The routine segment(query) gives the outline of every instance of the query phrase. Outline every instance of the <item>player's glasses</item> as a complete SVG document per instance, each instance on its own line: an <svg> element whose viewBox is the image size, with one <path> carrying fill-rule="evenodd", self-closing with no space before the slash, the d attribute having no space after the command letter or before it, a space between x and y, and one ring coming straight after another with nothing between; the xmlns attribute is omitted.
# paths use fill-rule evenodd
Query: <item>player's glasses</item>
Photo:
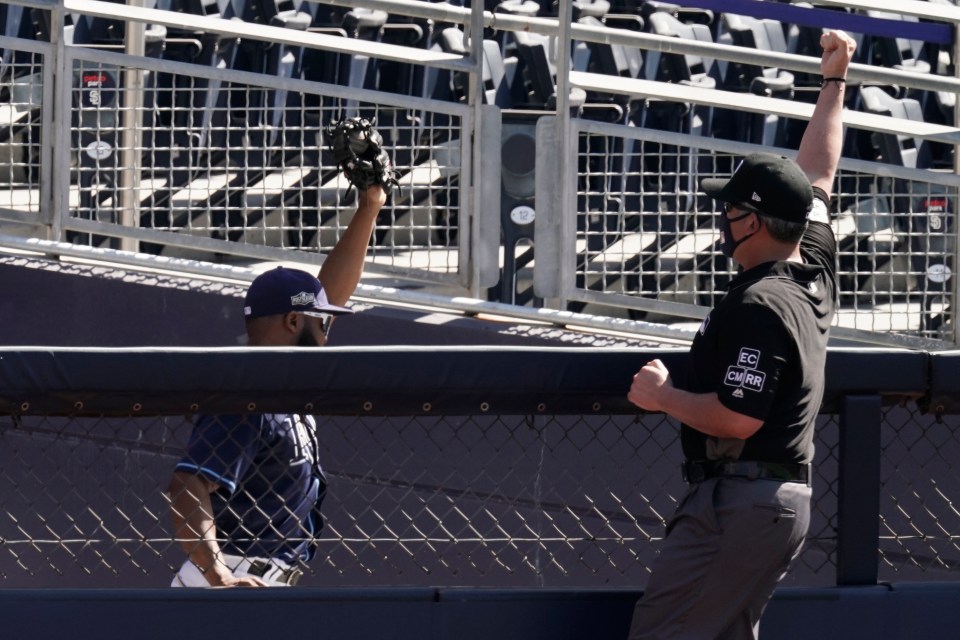
<svg viewBox="0 0 960 640"><path fill-rule="evenodd" d="M334 315L322 312L314 312L304 311L303 314L311 317L315 317L321 319L321 328L324 335L329 335L330 328L335 317Z"/></svg>
<svg viewBox="0 0 960 640"><path fill-rule="evenodd" d="M735 209L739 209L743 211L747 214L752 213L761 213L756 209L745 205L728 202L723 202L723 210L725 215L729 215L731 211ZM733 219L734 221L737 219Z"/></svg>

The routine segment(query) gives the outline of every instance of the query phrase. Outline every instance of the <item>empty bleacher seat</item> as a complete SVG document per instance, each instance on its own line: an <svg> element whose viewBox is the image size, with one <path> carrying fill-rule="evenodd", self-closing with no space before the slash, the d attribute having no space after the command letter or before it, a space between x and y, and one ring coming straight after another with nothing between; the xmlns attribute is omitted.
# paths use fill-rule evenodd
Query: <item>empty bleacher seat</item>
<svg viewBox="0 0 960 640"><path fill-rule="evenodd" d="M749 93L761 96L792 100L794 95L794 77L792 73L775 67L766 67L737 62L728 62L723 64L721 85L724 90ZM782 24L778 21L724 13L722 20L723 29L731 44L745 48L783 53L788 49ZM726 112L718 116L725 120L727 126L718 126L718 135L769 146L785 147L787 143L787 131L784 120L773 114L752 114L743 112L733 113Z"/></svg>
<svg viewBox="0 0 960 640"><path fill-rule="evenodd" d="M525 32L514 33L519 64L513 83L513 92L514 102L518 107L524 104L529 108L552 110L556 108L556 66L553 60L556 53L556 40L544 35ZM586 92L577 87L571 87L569 101L571 111L576 112L582 107L586 100Z"/></svg>
<svg viewBox="0 0 960 640"><path fill-rule="evenodd" d="M868 63L877 66L909 71L917 73L929 73L932 67L926 56L926 43L921 41L878 36L872 36L865 39L863 57ZM868 16L875 18L898 19L907 22L919 22L918 18L914 16L894 14L872 10L866 12Z"/></svg>
<svg viewBox="0 0 960 640"><path fill-rule="evenodd" d="M694 164L703 161L702 157L679 152L674 146L644 143L643 148L644 166L643 211L664 212L675 214L697 210L702 203L696 194L699 190L695 180L699 172ZM646 103L641 125L649 128L703 136L713 136L714 109L709 106L649 99ZM716 88L715 60L698 55L669 53L660 54L650 51L646 63L646 76L651 79L688 85L708 90ZM647 29L658 35L708 42L714 41L710 29L706 24L683 22L665 11L657 11L649 14ZM675 224L668 219L666 225L675 230L685 222Z"/></svg>
<svg viewBox="0 0 960 640"><path fill-rule="evenodd" d="M80 90L74 92L74 107L71 113L73 143L78 150L73 179L79 188L79 205L75 215L81 218L107 223L120 223L119 177L121 145L129 141L121 139L121 109L124 97L121 69L114 66L83 62L74 71L74 82ZM102 49L124 51L126 44L126 24L123 20L80 15L64 31L64 39L70 44ZM156 108L157 73L143 70L143 109L147 126L152 124ZM144 54L148 57L162 56L167 35L166 27L159 25L147 25L144 31ZM72 242L117 248L119 244L118 239L69 231L67 237Z"/></svg>
<svg viewBox="0 0 960 640"><path fill-rule="evenodd" d="M869 135L875 156L869 159L912 168L929 168L932 163L929 147L925 140L906 134L858 132L862 135ZM911 98L895 98L879 87L867 86L861 88L860 95L863 110L875 114L922 122L923 114L919 102Z"/></svg>

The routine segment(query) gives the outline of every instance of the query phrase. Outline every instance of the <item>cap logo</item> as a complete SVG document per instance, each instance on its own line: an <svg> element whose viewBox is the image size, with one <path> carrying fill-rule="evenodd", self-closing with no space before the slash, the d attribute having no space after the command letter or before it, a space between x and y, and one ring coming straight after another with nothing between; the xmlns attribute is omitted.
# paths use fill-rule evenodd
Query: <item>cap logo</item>
<svg viewBox="0 0 960 640"><path fill-rule="evenodd" d="M762 202L762 200L758 193L754 192L753 193L751 199L756 202Z"/></svg>
<svg viewBox="0 0 960 640"><path fill-rule="evenodd" d="M299 293L296 295L291 297L290 301L292 306L306 306L313 305L315 301L315 296L313 293L304 291Z"/></svg>

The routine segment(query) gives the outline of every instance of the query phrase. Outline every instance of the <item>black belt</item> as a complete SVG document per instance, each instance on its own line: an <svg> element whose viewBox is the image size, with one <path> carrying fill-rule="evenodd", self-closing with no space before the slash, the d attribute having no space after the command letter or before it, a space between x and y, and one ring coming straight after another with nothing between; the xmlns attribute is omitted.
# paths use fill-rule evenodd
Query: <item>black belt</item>
<svg viewBox="0 0 960 640"><path fill-rule="evenodd" d="M690 483L698 483L715 477L735 477L751 479L762 479L801 483L811 486L811 465L798 463L778 463L750 461L697 460L684 462L681 469L684 480Z"/></svg>

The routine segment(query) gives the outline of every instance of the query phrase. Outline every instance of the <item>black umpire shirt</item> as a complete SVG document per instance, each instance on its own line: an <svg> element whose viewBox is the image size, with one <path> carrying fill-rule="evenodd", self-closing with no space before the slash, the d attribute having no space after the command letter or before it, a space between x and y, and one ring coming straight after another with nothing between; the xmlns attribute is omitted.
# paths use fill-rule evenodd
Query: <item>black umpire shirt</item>
<svg viewBox="0 0 960 640"><path fill-rule="evenodd" d="M817 197L800 248L804 264L780 261L765 263L741 273L730 283L727 293L700 326L691 346L686 390L697 393L716 392L725 408L764 421L759 430L746 440L712 438L684 424L681 428L682 445L687 460L734 459L773 462L807 463L812 461L814 424L823 398L827 337L836 307L836 240L829 224L823 197Z"/></svg>

